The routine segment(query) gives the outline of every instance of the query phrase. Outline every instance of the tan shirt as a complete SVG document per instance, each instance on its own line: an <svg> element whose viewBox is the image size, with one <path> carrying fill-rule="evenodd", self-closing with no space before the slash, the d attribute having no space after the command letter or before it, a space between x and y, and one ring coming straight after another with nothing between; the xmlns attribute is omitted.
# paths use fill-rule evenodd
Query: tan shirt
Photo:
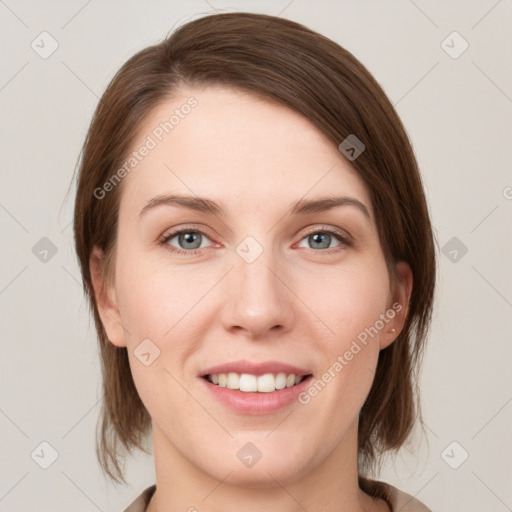
<svg viewBox="0 0 512 512"><path fill-rule="evenodd" d="M433 512L419 501L413 497L397 489L389 484L383 483L386 491L386 500L391 507L393 512ZM140 496L123 512L145 512L150 501L156 489L156 485L152 485L140 494Z"/></svg>

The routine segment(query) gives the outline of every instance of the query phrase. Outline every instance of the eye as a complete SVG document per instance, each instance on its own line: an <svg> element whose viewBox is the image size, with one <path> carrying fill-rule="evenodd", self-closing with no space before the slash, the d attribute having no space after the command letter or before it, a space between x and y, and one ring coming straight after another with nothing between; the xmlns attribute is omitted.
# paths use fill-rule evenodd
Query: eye
<svg viewBox="0 0 512 512"><path fill-rule="evenodd" d="M193 255L199 252L198 249L202 249L206 246L202 244L208 237L204 232L197 229L187 228L183 228L169 234L165 234L158 242L172 252L185 255ZM177 248L171 242L176 239Z"/></svg>
<svg viewBox="0 0 512 512"><path fill-rule="evenodd" d="M307 234L301 241L306 240L309 246L308 248L315 250L317 252L322 252L328 254L338 252L344 248L353 245L349 236L350 235L331 229L324 228L320 229L317 229ZM331 243L336 240L340 243L332 248Z"/></svg>
<svg viewBox="0 0 512 512"><path fill-rule="evenodd" d="M203 242L210 239L204 232L198 229L185 227L164 235L160 238L159 243L172 253L188 256L197 254L207 246ZM331 228L317 227L301 239L301 242L306 240L310 249L317 253L332 254L340 251L352 245L352 241L350 235L344 233ZM339 242L336 246L332 247L331 243L336 240Z"/></svg>

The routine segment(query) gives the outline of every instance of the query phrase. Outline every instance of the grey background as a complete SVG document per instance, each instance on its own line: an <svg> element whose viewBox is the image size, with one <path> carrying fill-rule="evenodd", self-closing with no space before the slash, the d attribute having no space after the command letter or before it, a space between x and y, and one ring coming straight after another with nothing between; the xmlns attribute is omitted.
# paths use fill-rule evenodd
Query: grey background
<svg viewBox="0 0 512 512"><path fill-rule="evenodd" d="M0 268L0 303L2 333L0 367L0 511L120 511L155 480L152 458L139 453L127 460L127 477L132 487L116 487L103 480L94 455L94 431L100 403L100 377L95 335L82 294L79 273L73 250L71 224L74 190L65 198L85 133L98 99L116 70L136 51L163 38L175 25L217 11L242 10L278 15L303 23L340 43L356 55L375 76L394 103L412 139L422 171L440 248L440 275L435 316L421 380L426 436L418 432L394 461L390 460L380 478L416 496L436 511L512 511L511 373L512 289L512 220L511 125L512 117L511 0L431 2L417 0L375 1L175 1L0 1L0 65L1 153L0 224L2 232L2 264ZM42 32L47 31L58 44L56 52L44 59L30 45L49 51L52 43ZM457 58L448 55L462 49L461 41L449 35L456 30L470 46ZM46 470L38 464L50 461L51 449L39 444L46 440L59 456Z"/></svg>

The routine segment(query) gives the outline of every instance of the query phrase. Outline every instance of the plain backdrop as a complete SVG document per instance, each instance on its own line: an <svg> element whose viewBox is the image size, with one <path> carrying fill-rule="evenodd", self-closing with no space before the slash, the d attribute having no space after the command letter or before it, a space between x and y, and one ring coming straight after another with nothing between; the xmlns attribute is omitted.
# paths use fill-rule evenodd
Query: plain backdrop
<svg viewBox="0 0 512 512"><path fill-rule="evenodd" d="M135 52L162 39L176 26L213 12L246 11L278 15L304 24L346 47L370 70L392 100L410 135L422 172L440 251L436 310L421 379L425 436L417 431L395 460L389 460L380 478L415 496L436 511L512 511L512 371L512 169L512 51L512 2L503 0L432 2L422 0L364 1L135 1L72 0L47 2L0 0L0 85L1 141L0 223L2 236L0 276L1 343L0 374L0 511L120 511L155 480L152 456L136 453L126 461L128 487L115 487L104 480L94 455L94 432L100 404L100 377L96 338L83 296L73 245L71 226L74 192L65 200L86 131L99 97L118 68ZM44 470L41 452L53 463Z"/></svg>

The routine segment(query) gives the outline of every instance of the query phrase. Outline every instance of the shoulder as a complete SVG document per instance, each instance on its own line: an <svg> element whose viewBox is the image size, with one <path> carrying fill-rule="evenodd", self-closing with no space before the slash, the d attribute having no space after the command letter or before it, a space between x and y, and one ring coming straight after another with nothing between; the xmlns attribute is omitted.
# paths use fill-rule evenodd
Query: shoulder
<svg viewBox="0 0 512 512"><path fill-rule="evenodd" d="M146 489L138 496L136 500L129 505L123 512L145 512L150 500L154 493L156 489L156 483Z"/></svg>
<svg viewBox="0 0 512 512"><path fill-rule="evenodd" d="M391 504L393 512L397 511L404 512L433 512L427 506L414 497L402 491L391 485L384 482L379 482L382 486L390 504Z"/></svg>
<svg viewBox="0 0 512 512"><path fill-rule="evenodd" d="M384 499L388 504L393 512L433 512L427 506L414 497L385 482L359 477L359 484L361 489L372 496Z"/></svg>
<svg viewBox="0 0 512 512"><path fill-rule="evenodd" d="M391 506L393 512L397 511L404 512L432 512L430 509L414 497L402 491L391 485L384 482L376 481L371 482L367 481L366 486L378 490L379 495L385 498ZM143 491L123 512L145 512L146 509L156 489L156 483Z"/></svg>

